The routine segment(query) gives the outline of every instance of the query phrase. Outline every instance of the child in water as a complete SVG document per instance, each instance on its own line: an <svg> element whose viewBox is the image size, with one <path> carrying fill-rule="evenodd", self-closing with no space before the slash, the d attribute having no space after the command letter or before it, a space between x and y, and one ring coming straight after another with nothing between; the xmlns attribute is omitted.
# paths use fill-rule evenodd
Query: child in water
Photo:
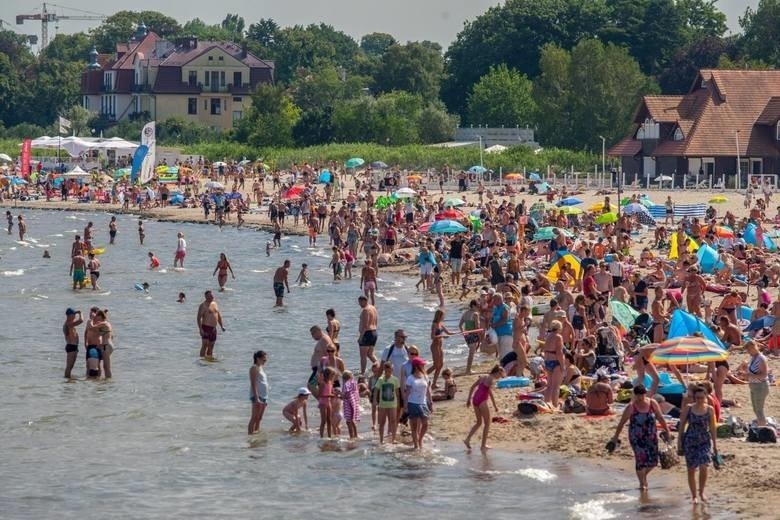
<svg viewBox="0 0 780 520"><path fill-rule="evenodd" d="M358 438L357 429L357 424L360 420L360 399L358 385L351 371L345 370L342 375L343 383L341 391L343 403L343 413L348 429L349 439L353 440Z"/></svg>
<svg viewBox="0 0 780 520"><path fill-rule="evenodd" d="M475 424L471 429L464 442L468 450L471 450L470 440L480 427L483 427L481 449L483 452L490 448L487 444L487 439L491 422L491 417L488 402L488 398L492 402L494 410L498 412L493 393L493 387L496 381L504 376L504 371L501 366L495 365L488 375L477 379L470 388L466 404L467 408L473 404L476 418Z"/></svg>
<svg viewBox="0 0 780 520"><path fill-rule="evenodd" d="M145 236L143 224L143 221L139 220L138 223L138 233L139 237L140 245L143 245Z"/></svg>
<svg viewBox="0 0 780 520"><path fill-rule="evenodd" d="M457 385L453 377L452 369L446 367L441 374L445 385L443 390L435 391L432 396L432 400L435 402L437 401L450 400L454 399L457 391Z"/></svg>
<svg viewBox="0 0 780 520"><path fill-rule="evenodd" d="M332 413L331 398L334 394L333 386L333 382L336 376L336 371L330 367L326 367L322 373L318 393L318 404L321 420L319 431L321 439L327 429L328 438L333 437L331 418Z"/></svg>
<svg viewBox="0 0 780 520"><path fill-rule="evenodd" d="M100 373L100 355L98 349L95 347L90 347L87 352L87 376L90 378L95 378L99 377Z"/></svg>
<svg viewBox="0 0 780 520"><path fill-rule="evenodd" d="M295 282L299 283L299 286L309 286L310 282L308 275L308 267L306 263L303 263L300 271L295 281Z"/></svg>
<svg viewBox="0 0 780 520"><path fill-rule="evenodd" d="M177 303L183 304L184 302L185 304L186 297L185 293L181 292L178 294L178 298Z"/></svg>
<svg viewBox="0 0 780 520"><path fill-rule="evenodd" d="M270 257L272 246L272 245L271 241L267 241L266 244L266 253L267 257Z"/></svg>
<svg viewBox="0 0 780 520"><path fill-rule="evenodd" d="M285 406L283 410L283 416L293 424L289 430L290 433L300 433L303 429L308 430L307 405L309 396L312 394L306 387L300 387L298 391L296 398ZM300 413L302 409L302 419Z"/></svg>
<svg viewBox="0 0 780 520"><path fill-rule="evenodd" d="M159 267L160 266L160 262L158 258L154 255L154 253L150 251L148 254L148 256L150 260L149 269L155 269Z"/></svg>

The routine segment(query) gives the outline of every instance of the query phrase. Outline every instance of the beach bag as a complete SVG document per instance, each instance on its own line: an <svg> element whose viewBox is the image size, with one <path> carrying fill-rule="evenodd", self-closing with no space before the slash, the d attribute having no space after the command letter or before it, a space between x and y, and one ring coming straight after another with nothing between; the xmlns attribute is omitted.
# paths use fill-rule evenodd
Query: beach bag
<svg viewBox="0 0 780 520"><path fill-rule="evenodd" d="M566 413L586 413L586 407L584 403L580 400L571 396L564 401L563 412Z"/></svg>
<svg viewBox="0 0 780 520"><path fill-rule="evenodd" d="M633 394L633 389L622 389L618 391L615 401L619 403L626 403L630 402Z"/></svg>
<svg viewBox="0 0 780 520"><path fill-rule="evenodd" d="M680 459L675 448L669 443L664 441L659 451L659 456L660 464L662 469L668 469L679 464Z"/></svg>
<svg viewBox="0 0 780 520"><path fill-rule="evenodd" d="M522 415L534 415L539 412L539 407L535 402L531 401L524 401L518 404L518 412Z"/></svg>
<svg viewBox="0 0 780 520"><path fill-rule="evenodd" d="M489 328L486 333L489 345L493 345L498 343L498 336L496 332L493 328Z"/></svg>
<svg viewBox="0 0 780 520"><path fill-rule="evenodd" d="M774 428L770 426L757 426L751 425L748 430L747 440L748 442L767 443L777 443L777 434Z"/></svg>

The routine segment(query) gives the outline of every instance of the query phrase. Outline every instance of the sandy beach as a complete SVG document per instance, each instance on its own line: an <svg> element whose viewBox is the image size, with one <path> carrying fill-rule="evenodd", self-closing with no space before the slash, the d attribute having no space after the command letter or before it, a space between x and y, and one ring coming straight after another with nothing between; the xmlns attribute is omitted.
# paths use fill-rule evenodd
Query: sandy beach
<svg viewBox="0 0 780 520"><path fill-rule="evenodd" d="M610 456L603 447L614 431L619 415L593 420L564 413L541 414L528 418L516 418L517 390L495 390L500 414L509 422L491 425L490 442L493 447L516 451L542 453L548 452L587 459L589 463L623 469L627 488L634 487L633 454L623 433L623 446ZM778 516L768 495L780 484L780 453L775 446L747 443L742 439L719 439L720 451L726 460L725 467L718 471L710 471L709 494L712 500L710 507L732 511L740 518L768 518ZM458 395L453 401L438 403L434 415L433 434L437 439L460 442L473 422L473 411L464 405L468 389L476 376L458 376ZM620 196L630 196L634 193L645 193L659 205L670 195L676 203L706 203L713 195L725 195L728 201L715 205L719 218L728 210L740 217L746 214L743 204L744 195L732 191L626 191ZM38 209L122 213L118 205L39 200L22 202L4 201L0 206L17 214L24 209ZM202 210L168 207L129 212L147 218L169 221L205 223ZM723 410L724 417L733 414L748 422L753 419L747 385L724 385L724 397L738 400L742 407ZM681 497L688 496L685 468L683 463L670 470L656 469L650 476L651 496L653 479L661 473L673 479ZM250 213L245 214L245 228L269 230L272 226L265 209L259 209L253 202ZM453 196L466 200L469 208L477 208L478 196L474 191L462 193L447 191L442 195L438 190L429 195L429 200ZM774 388L767 401L767 415L780 418L780 401ZM576 196L583 200L582 209L604 199L591 189ZM642 247L651 244L652 235L644 234L634 242L632 253L637 258ZM283 229L287 233L303 234L306 230L303 223L293 228L291 217ZM417 277L417 270L410 265L399 265L388 269ZM529 205L542 197L520 193L510 199L516 204L524 197ZM747 359L747 353L733 353L730 361L733 368ZM108 239L103 223L98 223L98 246ZM446 287L448 300L458 302L459 289ZM770 201L767 218L773 218L775 204ZM427 342L420 345L423 355L427 357L429 352ZM780 368L776 357L770 360L771 369ZM776 287L769 291L774 299L780 296ZM756 292L753 287L750 305L755 306ZM135 233L134 229L121 229L120 233L128 234ZM506 197L496 197L492 199L496 204ZM614 190L610 197L615 202L618 196ZM235 225L235 214L228 224ZM487 368L490 363L483 363L480 368ZM681 517L687 516L687 511L681 511ZM450 315L449 322L459 317ZM721 298L716 297L715 306Z"/></svg>

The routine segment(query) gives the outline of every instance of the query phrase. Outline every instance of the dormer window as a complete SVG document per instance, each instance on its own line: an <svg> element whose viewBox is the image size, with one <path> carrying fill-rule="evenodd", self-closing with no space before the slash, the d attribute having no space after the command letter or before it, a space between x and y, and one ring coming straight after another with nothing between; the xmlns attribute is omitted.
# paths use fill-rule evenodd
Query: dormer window
<svg viewBox="0 0 780 520"><path fill-rule="evenodd" d="M673 138L674 141L681 141L685 138L684 137L682 130L678 127L677 127L674 133Z"/></svg>

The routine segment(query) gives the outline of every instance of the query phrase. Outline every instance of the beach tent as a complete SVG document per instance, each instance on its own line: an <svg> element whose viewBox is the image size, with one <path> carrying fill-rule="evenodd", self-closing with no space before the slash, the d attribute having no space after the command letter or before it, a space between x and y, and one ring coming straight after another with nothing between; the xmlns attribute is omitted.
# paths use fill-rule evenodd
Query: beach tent
<svg viewBox="0 0 780 520"><path fill-rule="evenodd" d="M672 232L670 240L670 248L668 256L670 260L678 259L678 247L677 232ZM692 253L696 251L699 247L697 243L692 239L691 239L688 247L688 251ZM686 233L686 237L691 238L687 235Z"/></svg>
<svg viewBox="0 0 780 520"><path fill-rule="evenodd" d="M707 244L702 244L697 253L698 261L704 273L711 273L716 269L720 270L724 268L724 263L719 258L718 252Z"/></svg>
<svg viewBox="0 0 780 520"><path fill-rule="evenodd" d="M673 314L669 327L669 331L667 339L670 339L685 336L690 336L697 332L701 333L703 337L711 341L720 347L725 349L725 346L715 333L703 321L692 314L681 309L676 309Z"/></svg>
<svg viewBox="0 0 780 520"><path fill-rule="evenodd" d="M544 194L551 189L550 185L546 182L539 182L535 184L535 188L536 188L538 194Z"/></svg>
<svg viewBox="0 0 780 520"><path fill-rule="evenodd" d="M611 299L609 305L612 315L612 319L618 323L625 332L631 329L640 313L629 305L617 300Z"/></svg>
<svg viewBox="0 0 780 520"><path fill-rule="evenodd" d="M320 174L318 180L319 183L326 184L332 182L332 175L330 171L326 169L324 169Z"/></svg>
<svg viewBox="0 0 780 520"><path fill-rule="evenodd" d="M752 245L757 246L756 231L756 227L754 223L749 223L745 228L743 235L745 242ZM763 246L767 249L771 251L777 250L777 247L772 239L765 232L763 236Z"/></svg>
<svg viewBox="0 0 780 520"><path fill-rule="evenodd" d="M568 251L559 253L559 257L558 259L549 270L546 277L553 283L558 281L560 273L561 264L567 264L574 270L575 278L581 278L581 268L580 259ZM575 280L572 280L570 285L575 285Z"/></svg>

